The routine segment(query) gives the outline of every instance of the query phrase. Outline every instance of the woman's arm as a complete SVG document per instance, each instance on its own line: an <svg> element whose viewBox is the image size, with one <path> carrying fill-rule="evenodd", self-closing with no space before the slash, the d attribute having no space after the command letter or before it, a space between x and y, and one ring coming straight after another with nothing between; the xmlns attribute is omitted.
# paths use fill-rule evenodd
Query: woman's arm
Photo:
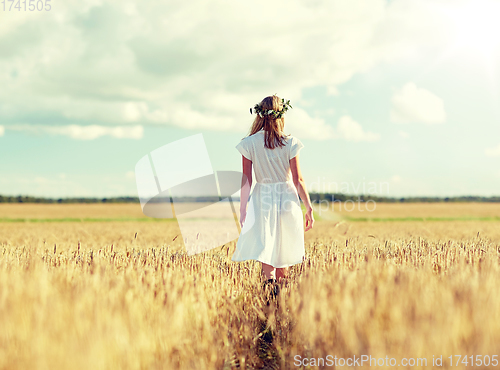
<svg viewBox="0 0 500 370"><path fill-rule="evenodd" d="M305 232L312 228L314 223L314 219L312 211L312 206L309 195L306 188L306 185L301 172L299 162L299 156L298 153L295 157L290 160L290 167L294 184L302 201L306 207L306 225Z"/></svg>
<svg viewBox="0 0 500 370"><path fill-rule="evenodd" d="M246 210L249 196L252 183L252 161L243 156L242 157L242 164L244 177L243 175L242 180L241 188L240 207L240 224L242 227L245 220L246 216Z"/></svg>

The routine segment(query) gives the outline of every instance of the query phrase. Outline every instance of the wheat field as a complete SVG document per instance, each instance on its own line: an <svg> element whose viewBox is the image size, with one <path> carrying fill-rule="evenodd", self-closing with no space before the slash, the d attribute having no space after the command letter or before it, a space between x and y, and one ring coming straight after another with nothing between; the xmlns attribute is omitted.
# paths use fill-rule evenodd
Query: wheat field
<svg viewBox="0 0 500 370"><path fill-rule="evenodd" d="M137 204L53 204L0 204L0 369L237 369L362 368L433 368L433 359L442 357L442 368L491 368L500 353L500 297L498 286L500 279L500 204L445 204L378 204L369 221L356 219L367 215L354 212L318 210L314 228L305 234L306 256L304 263L292 267L288 285L283 286L278 299L267 305L258 262L235 263L230 260L236 241L202 254L186 256L176 220L148 220ZM346 360L370 355L376 362L348 365ZM431 221L414 221L407 217L436 217ZM336 367L323 362L336 356ZM402 366L403 359L414 361L414 365Z"/></svg>

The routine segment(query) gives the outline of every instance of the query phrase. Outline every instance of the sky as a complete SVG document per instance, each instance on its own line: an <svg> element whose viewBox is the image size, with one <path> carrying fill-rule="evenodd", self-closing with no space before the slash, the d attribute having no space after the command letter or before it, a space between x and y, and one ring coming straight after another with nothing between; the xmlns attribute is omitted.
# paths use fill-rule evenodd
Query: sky
<svg viewBox="0 0 500 370"><path fill-rule="evenodd" d="M209 1L78 1L48 2L43 10L16 9L8 2L0 10L0 194L54 197L93 197L138 196L134 167L143 156L171 142L202 133L214 171L241 171L241 156L234 146L248 133L253 118L248 109L272 93L289 100L293 107L285 115L285 132L301 139L300 166L309 191L326 191L399 197L418 196L500 195L500 24L500 0L367 0Z"/></svg>

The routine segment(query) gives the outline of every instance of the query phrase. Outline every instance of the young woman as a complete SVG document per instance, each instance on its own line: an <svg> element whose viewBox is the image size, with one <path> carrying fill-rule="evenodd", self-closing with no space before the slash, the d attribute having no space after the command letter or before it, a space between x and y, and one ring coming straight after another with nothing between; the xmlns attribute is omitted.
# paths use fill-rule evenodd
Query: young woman
<svg viewBox="0 0 500 370"><path fill-rule="evenodd" d="M302 262L304 257L304 230L302 210L300 206L299 195L306 207L306 232L313 227L314 221L311 202L299 167L299 151L304 145L296 137L284 134L284 115L290 104L274 95L267 97L254 107L257 114L249 134L236 147L242 155L243 175L240 208L240 221L242 228L232 259L233 261L256 260L262 262L262 271L267 283L275 284L288 276L288 267ZM256 184L250 197L250 190L253 182L252 167L255 173Z"/></svg>

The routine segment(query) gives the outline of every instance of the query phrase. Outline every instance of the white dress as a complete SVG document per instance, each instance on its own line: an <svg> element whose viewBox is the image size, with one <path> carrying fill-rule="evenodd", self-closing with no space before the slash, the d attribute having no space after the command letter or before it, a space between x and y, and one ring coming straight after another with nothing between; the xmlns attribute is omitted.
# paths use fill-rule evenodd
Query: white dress
<svg viewBox="0 0 500 370"><path fill-rule="evenodd" d="M302 262L305 254L304 243L304 231L303 216L297 191L292 178L289 161L298 154L299 150L305 146L296 138L290 135L286 140L286 145L272 149L264 148L264 129L255 134L244 138L236 147L242 155L252 161L255 185L249 198L246 217L231 261L257 260L277 268L287 267Z"/></svg>

